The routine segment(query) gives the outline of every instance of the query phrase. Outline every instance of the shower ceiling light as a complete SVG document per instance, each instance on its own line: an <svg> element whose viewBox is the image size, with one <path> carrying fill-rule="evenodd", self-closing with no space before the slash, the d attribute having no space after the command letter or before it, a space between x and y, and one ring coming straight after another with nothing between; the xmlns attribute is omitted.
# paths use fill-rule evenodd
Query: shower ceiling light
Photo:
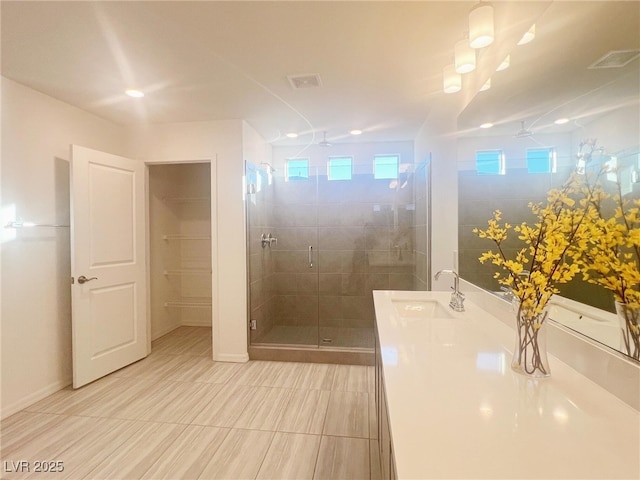
<svg viewBox="0 0 640 480"><path fill-rule="evenodd" d="M298 134L294 132L288 132L290 133L286 133L286 137L291 138L297 138L298 136Z"/></svg>
<svg viewBox="0 0 640 480"><path fill-rule="evenodd" d="M443 70L443 88L445 93L455 93L460 91L462 86L462 79L460 74L455 71L455 66L452 64L447 66Z"/></svg>
<svg viewBox="0 0 640 480"><path fill-rule="evenodd" d="M480 128L485 129L491 128L495 125L494 124L490 122L487 122L480 125Z"/></svg>
<svg viewBox="0 0 640 480"><path fill-rule="evenodd" d="M359 135L363 133L362 130L358 129L352 129L349 133L352 135Z"/></svg>
<svg viewBox="0 0 640 480"><path fill-rule="evenodd" d="M491 44L494 40L494 27L493 8L490 4L482 2L469 12L469 43L472 48L476 49L483 48Z"/></svg>
<svg viewBox="0 0 640 480"><path fill-rule="evenodd" d="M456 43L454 47L455 61L455 71L460 74L468 73L476 69L476 51L470 47L467 37Z"/></svg>
<svg viewBox="0 0 640 480"><path fill-rule="evenodd" d="M565 118L560 118L554 121L554 123L558 125L562 125L567 123L570 121L569 118L563 117Z"/></svg>
<svg viewBox="0 0 640 480"><path fill-rule="evenodd" d="M535 37L535 24L533 24L530 28L523 36L517 44L518 45L524 45L532 41Z"/></svg>

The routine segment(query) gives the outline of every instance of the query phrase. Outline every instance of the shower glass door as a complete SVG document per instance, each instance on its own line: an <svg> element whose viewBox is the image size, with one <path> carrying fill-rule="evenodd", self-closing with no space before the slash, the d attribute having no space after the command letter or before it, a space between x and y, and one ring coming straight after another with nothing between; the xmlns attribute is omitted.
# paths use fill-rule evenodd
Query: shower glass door
<svg viewBox="0 0 640 480"><path fill-rule="evenodd" d="M250 326L250 341L252 345L319 347L318 260L318 213L317 196L318 176L307 168L285 176L285 172L275 171L268 165L258 166L246 163L249 270L249 310Z"/></svg>
<svg viewBox="0 0 640 480"><path fill-rule="evenodd" d="M332 178L326 166L309 168L308 161L302 159L299 168L290 160L286 172L272 170L269 166L247 165L247 194L250 318L255 321L255 329L250 330L251 345L287 346L357 350L371 350L374 345L374 314L372 290L410 290L427 288L426 233L425 207L428 203L424 188L426 181L425 164L415 168L413 164L397 165L395 177L374 174L373 162L351 166L347 175Z"/></svg>

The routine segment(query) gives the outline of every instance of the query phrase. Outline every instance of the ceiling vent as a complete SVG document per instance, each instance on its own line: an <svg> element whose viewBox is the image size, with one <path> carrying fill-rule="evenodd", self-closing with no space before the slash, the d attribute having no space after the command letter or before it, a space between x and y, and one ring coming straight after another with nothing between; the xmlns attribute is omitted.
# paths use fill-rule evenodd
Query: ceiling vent
<svg viewBox="0 0 640 480"><path fill-rule="evenodd" d="M292 75L286 76L289 82L293 89L297 89L312 88L321 87L322 83L319 74L302 74L300 75Z"/></svg>
<svg viewBox="0 0 640 480"><path fill-rule="evenodd" d="M640 55L640 50L620 50L616 51L610 51L587 68L591 69L614 68L620 68L625 66L635 59Z"/></svg>

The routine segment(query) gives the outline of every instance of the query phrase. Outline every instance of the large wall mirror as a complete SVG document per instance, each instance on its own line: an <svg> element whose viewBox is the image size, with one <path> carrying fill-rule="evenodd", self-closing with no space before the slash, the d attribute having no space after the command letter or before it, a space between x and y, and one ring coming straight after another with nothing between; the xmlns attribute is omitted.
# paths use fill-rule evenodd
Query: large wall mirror
<svg viewBox="0 0 640 480"><path fill-rule="evenodd" d="M485 228L494 210L502 210L504 220L515 224L532 219L528 203L545 201L547 190L562 184L575 167L580 144L584 139L597 138L597 145L602 148L593 162L607 161L614 158L622 168L620 173L625 195L640 199L640 107L640 8L637 2L554 2L536 19L534 40L524 45L514 45L510 55L511 64L508 69L491 74L491 88L477 93L458 117L458 127L462 135L458 140L459 224L459 270L463 278L489 291L500 291L491 266L479 264L478 256L494 246L488 241L477 238L471 231L475 226ZM575 279L562 287L562 296L607 312L615 312L612 294L601 287ZM550 171L545 171L545 162L535 162L536 156L544 156L546 151L551 154ZM570 326L596 338L585 322L584 328L578 323ZM487 173L495 166L495 158L499 161L496 174ZM516 240L506 246L515 250L520 245ZM615 348L616 344L595 338ZM493 128L479 127L492 122Z"/></svg>

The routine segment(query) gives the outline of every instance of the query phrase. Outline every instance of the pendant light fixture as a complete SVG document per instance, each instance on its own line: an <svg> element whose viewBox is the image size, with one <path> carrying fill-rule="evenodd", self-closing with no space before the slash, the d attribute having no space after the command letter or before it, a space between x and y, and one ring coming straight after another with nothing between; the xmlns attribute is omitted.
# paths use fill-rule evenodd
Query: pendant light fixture
<svg viewBox="0 0 640 480"><path fill-rule="evenodd" d="M477 6L473 8L469 14L469 43L472 48L476 49L483 48L491 44L494 40L494 25L493 8L491 4L484 2L480 2Z"/></svg>
<svg viewBox="0 0 640 480"><path fill-rule="evenodd" d="M462 79L460 74L456 72L454 63L447 66L443 69L443 88L445 93L455 93L460 91L462 86Z"/></svg>
<svg viewBox="0 0 640 480"><path fill-rule="evenodd" d="M468 38L465 35L465 38L457 42L454 47L455 63L455 71L460 74L466 74L476 69L476 50L470 47Z"/></svg>

